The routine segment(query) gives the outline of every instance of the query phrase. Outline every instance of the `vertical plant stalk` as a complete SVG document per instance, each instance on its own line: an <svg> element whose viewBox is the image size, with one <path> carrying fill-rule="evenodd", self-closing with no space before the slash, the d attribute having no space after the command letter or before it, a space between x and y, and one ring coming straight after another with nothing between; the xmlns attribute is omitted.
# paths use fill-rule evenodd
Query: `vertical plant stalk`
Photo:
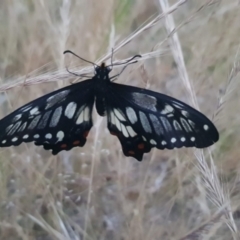
<svg viewBox="0 0 240 240"><path fill-rule="evenodd" d="M83 240L85 240L87 236L87 231L89 220L89 212L91 201L92 192L93 178L94 172L95 162L97 158L97 145L99 136L100 128L103 118L99 117L98 117L95 125L96 127L96 131L94 139L94 146L92 156L91 166L90 177L88 193L87 200L86 212L84 225L83 234Z"/></svg>
<svg viewBox="0 0 240 240"><path fill-rule="evenodd" d="M169 40L170 47L175 61L176 62L179 74L182 81L185 86L191 97L190 99L195 107L198 108L198 106L195 93L193 89L191 81L189 79L185 64L184 58L179 38L177 33L173 34L172 34ZM165 26L169 36L176 28L172 14L169 14L165 16ZM166 11L169 7L168 1L166 0L159 0L159 2L163 11Z"/></svg>
<svg viewBox="0 0 240 240"><path fill-rule="evenodd" d="M233 218L229 198L224 196L227 194L223 189L218 178L216 168L214 164L212 157L211 160L211 164L210 168L209 168L202 150L194 150L197 161L197 166L199 170L203 182L209 198L215 205L220 211L224 211L225 221L231 232L234 239L237 239L237 228ZM198 108L195 92L189 79L183 56L181 45L177 32L172 33L176 29L173 17L171 13L165 16L165 26L169 36L170 36L169 42L172 53L177 66L180 77L188 92L191 97L191 101L196 108ZM165 12L169 7L168 0L158 0L163 12ZM210 156L211 158L211 151Z"/></svg>

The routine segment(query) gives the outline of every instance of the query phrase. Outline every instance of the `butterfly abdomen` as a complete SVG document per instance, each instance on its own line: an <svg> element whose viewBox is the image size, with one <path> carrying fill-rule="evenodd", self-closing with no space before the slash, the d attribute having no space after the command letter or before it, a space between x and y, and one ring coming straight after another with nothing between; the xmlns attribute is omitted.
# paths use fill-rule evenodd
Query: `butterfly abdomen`
<svg viewBox="0 0 240 240"><path fill-rule="evenodd" d="M106 107L105 98L103 97L96 97L96 107L97 113L101 116L105 116L106 114Z"/></svg>

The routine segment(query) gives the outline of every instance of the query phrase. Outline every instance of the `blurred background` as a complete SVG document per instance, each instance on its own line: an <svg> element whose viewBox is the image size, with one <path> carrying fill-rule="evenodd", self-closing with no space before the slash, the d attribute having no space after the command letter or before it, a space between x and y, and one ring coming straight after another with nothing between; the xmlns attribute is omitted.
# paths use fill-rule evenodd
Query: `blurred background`
<svg viewBox="0 0 240 240"><path fill-rule="evenodd" d="M86 72L90 75L94 73L92 66L72 56L64 56L63 51L69 49L87 60L99 63L102 59L108 62L112 47L116 50L114 61L124 60L136 54L142 54L143 58L137 63L128 67L116 82L154 90L179 99L197 108L214 122L220 133L220 141L203 152L195 149L161 150L152 149L150 153L145 154L142 162L123 156L119 141L109 133L106 127L106 119L100 117L94 112L94 125L83 148L75 148L68 152L62 152L56 156L31 143L9 148L0 148L0 239L24 239L50 240L54 239L115 240L148 240L171 239L177 240L214 239L239 239L240 197L239 166L240 120L239 109L240 105L239 84L240 5L238 0L193 0L189 1L163 0L81 0L77 1L63 0L20 0L16 1L0 0L0 90L1 118L29 101L81 79L67 73L66 66L76 73ZM116 68L112 74L120 72L121 68Z"/></svg>

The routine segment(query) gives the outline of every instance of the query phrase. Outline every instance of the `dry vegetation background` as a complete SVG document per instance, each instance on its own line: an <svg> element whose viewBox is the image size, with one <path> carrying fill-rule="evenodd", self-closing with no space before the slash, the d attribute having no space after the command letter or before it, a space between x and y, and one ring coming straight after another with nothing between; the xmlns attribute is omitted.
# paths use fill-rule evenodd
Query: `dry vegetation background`
<svg viewBox="0 0 240 240"><path fill-rule="evenodd" d="M0 0L0 88L1 118L27 102L79 79L67 73L66 66L79 73L93 73L92 67L71 56L63 56L63 50L70 49L86 59L97 62L107 60L112 47L117 51L114 55L115 61L126 59L135 54L141 54L145 56L136 64L131 66L119 77L118 82L156 90L182 100L196 107L213 120L220 132L220 141L207 150L185 149L169 151L152 150L150 154L145 154L142 162L123 156L118 140L109 134L106 128L106 120L94 114L95 124L84 147L54 156L33 144L23 144L16 148L0 149L0 239L24 240L28 239L49 240L56 239L113 240L158 240L239 239L240 215L239 145L240 141L240 109L239 82L240 6L238 0L183 0L179 1L155 0L80 0L76 1L64 0L20 0L16 1Z"/></svg>

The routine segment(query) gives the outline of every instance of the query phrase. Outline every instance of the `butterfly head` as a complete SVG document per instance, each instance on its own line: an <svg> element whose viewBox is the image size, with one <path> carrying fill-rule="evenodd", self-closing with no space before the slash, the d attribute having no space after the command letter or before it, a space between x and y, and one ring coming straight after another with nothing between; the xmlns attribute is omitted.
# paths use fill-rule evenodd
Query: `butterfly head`
<svg viewBox="0 0 240 240"><path fill-rule="evenodd" d="M112 68L108 66L105 66L107 65L103 62L100 66L96 66L95 69L95 77L100 80L100 79L103 80L109 80L109 73L111 72Z"/></svg>

